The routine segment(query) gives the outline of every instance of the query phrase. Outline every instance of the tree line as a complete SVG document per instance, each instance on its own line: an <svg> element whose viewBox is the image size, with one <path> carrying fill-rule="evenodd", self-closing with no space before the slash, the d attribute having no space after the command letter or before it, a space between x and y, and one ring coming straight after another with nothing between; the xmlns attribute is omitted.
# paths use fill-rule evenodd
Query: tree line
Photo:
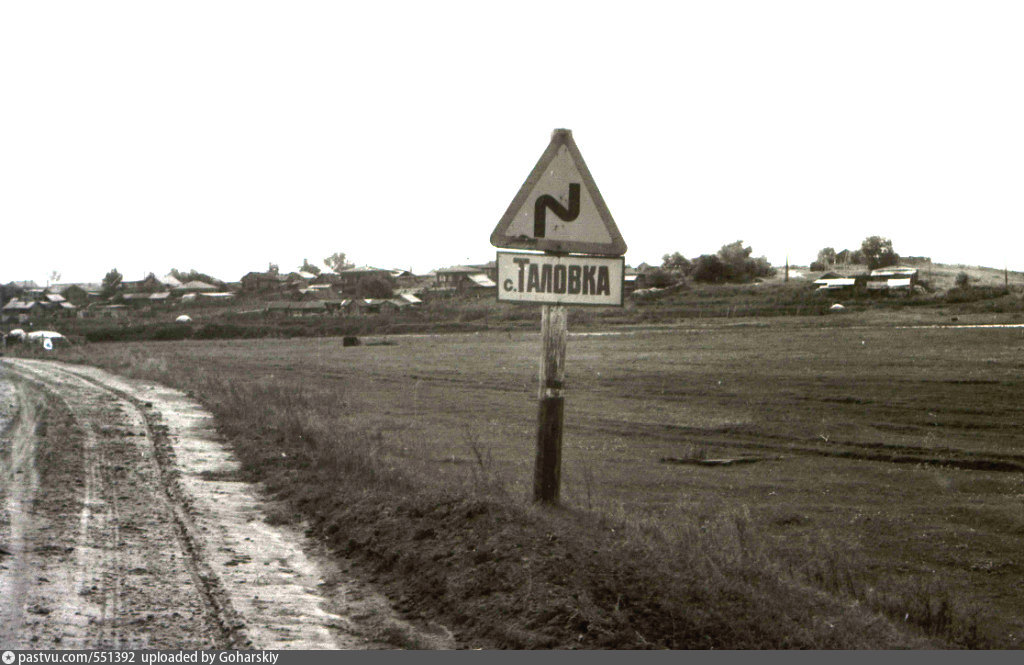
<svg viewBox="0 0 1024 665"><path fill-rule="evenodd" d="M722 246L716 254L704 254L689 260L679 252L664 255L661 266L648 274L648 282L654 287L662 287L679 282L684 278L689 278L695 281L711 283L738 283L749 282L757 278L774 276L777 271L764 256L753 258L751 246L744 246L742 239Z"/></svg>
<svg viewBox="0 0 1024 665"><path fill-rule="evenodd" d="M866 264L870 270L899 264L900 257L893 249L891 240L876 235L867 237L862 243L860 249L856 250L845 249L839 252L831 247L826 247L818 252L816 261L811 263L810 269L816 271L823 271L836 264Z"/></svg>

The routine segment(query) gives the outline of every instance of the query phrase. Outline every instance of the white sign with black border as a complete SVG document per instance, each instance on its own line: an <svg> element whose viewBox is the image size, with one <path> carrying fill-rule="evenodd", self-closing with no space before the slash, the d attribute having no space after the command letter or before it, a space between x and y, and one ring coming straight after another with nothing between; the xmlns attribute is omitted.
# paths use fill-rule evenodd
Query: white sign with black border
<svg viewBox="0 0 1024 665"><path fill-rule="evenodd" d="M569 305L623 306L624 262L623 257L607 257L576 255L560 255L498 251L496 257L498 281L497 296L498 301Z"/></svg>

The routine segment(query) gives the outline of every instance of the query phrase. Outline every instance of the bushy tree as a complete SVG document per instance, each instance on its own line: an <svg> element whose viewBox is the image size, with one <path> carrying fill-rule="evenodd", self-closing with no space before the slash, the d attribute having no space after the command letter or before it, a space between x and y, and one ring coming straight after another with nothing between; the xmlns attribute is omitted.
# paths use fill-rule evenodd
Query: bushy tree
<svg viewBox="0 0 1024 665"><path fill-rule="evenodd" d="M720 283L728 280L728 271L726 266L718 255L710 255L706 254L698 257L694 260L691 276L695 281L715 283Z"/></svg>
<svg viewBox="0 0 1024 665"><path fill-rule="evenodd" d="M187 272L176 269L172 269L170 272L171 275L183 283L194 281L199 281L210 284L218 285L222 285L223 282L207 274L191 269Z"/></svg>
<svg viewBox="0 0 1024 665"><path fill-rule="evenodd" d="M108 298L113 295L120 288L123 278L121 274L116 269L112 269L103 277L101 291L103 296Z"/></svg>
<svg viewBox="0 0 1024 665"><path fill-rule="evenodd" d="M656 268L646 272L646 286L656 288L664 288L675 285L681 281L681 275L670 271L664 268Z"/></svg>
<svg viewBox="0 0 1024 665"><path fill-rule="evenodd" d="M826 266L831 265L836 263L837 253L835 249L831 247L826 247L818 251L816 263Z"/></svg>
<svg viewBox="0 0 1024 665"><path fill-rule="evenodd" d="M955 284L956 288L963 289L969 288L970 284L970 276L965 272L961 271L956 275L955 280Z"/></svg>
<svg viewBox="0 0 1024 665"><path fill-rule="evenodd" d="M723 246L715 255L703 255L695 259L690 273L693 280L716 283L725 282L748 282L758 277L765 277L774 275L776 271L765 257L751 258L752 249L748 246L744 246L741 240Z"/></svg>
<svg viewBox="0 0 1024 665"><path fill-rule="evenodd" d="M345 269L352 267L354 265L348 261L344 252L336 252L324 259L324 263L336 272L340 272Z"/></svg>
<svg viewBox="0 0 1024 665"><path fill-rule="evenodd" d="M320 268L308 262L308 260L304 258L303 264L300 268L300 271L318 275L322 272Z"/></svg>
<svg viewBox="0 0 1024 665"><path fill-rule="evenodd" d="M671 254L664 254L661 269L673 274L682 276L688 274L692 267L692 262L685 257L678 251Z"/></svg>
<svg viewBox="0 0 1024 665"><path fill-rule="evenodd" d="M869 269L874 269L888 266L895 265L899 262L899 255L894 252L891 240L877 236L871 236L862 241L861 251Z"/></svg>
<svg viewBox="0 0 1024 665"><path fill-rule="evenodd" d="M393 289L391 284L385 279L381 277L372 276L363 279L359 282L356 289L358 297L367 298L381 298L385 299L393 297Z"/></svg>
<svg viewBox="0 0 1024 665"><path fill-rule="evenodd" d="M748 263L750 271L751 278L762 277L769 277L773 276L777 273L777 269L770 264L766 257L763 256L752 259L752 263Z"/></svg>

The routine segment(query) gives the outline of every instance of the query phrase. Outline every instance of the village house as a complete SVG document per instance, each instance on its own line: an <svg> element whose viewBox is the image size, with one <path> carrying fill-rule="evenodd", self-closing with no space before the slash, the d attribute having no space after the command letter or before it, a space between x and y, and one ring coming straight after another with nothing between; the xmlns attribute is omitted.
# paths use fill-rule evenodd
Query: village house
<svg viewBox="0 0 1024 665"><path fill-rule="evenodd" d="M310 285L338 287L342 284L342 279L339 274L331 271L323 271L312 280L311 280Z"/></svg>
<svg viewBox="0 0 1024 665"><path fill-rule="evenodd" d="M87 305L88 303L98 301L102 296L102 285L97 283L66 283L50 285L48 292L58 293L64 297L67 301L72 303L79 307Z"/></svg>
<svg viewBox="0 0 1024 665"><path fill-rule="evenodd" d="M287 276L274 272L249 272L241 278L240 282L242 291L248 293L260 293L280 291L286 284L288 280Z"/></svg>
<svg viewBox="0 0 1024 665"><path fill-rule="evenodd" d="M210 292L216 292L220 289L212 284L198 280L194 280L180 285L172 289L172 292L179 294Z"/></svg>
<svg viewBox="0 0 1024 665"><path fill-rule="evenodd" d="M35 301L24 301L17 298L11 298L0 310L0 320L5 323L9 322L22 323L27 323L40 305Z"/></svg>
<svg viewBox="0 0 1024 665"><path fill-rule="evenodd" d="M163 280L156 278L154 274L150 273L147 277L141 280L134 280L130 281L126 280L121 282L121 289L128 293L149 293L166 290L171 287ZM172 277L175 284L180 285L180 282Z"/></svg>
<svg viewBox="0 0 1024 665"><path fill-rule="evenodd" d="M459 292L470 291L479 291L487 289L496 288L496 284L483 267L463 265L440 269L435 271L435 288L442 289L452 289Z"/></svg>
<svg viewBox="0 0 1024 665"><path fill-rule="evenodd" d="M873 270L865 274L845 276L835 272L826 272L813 282L819 291L845 292L862 294L866 293L881 294L891 292L901 292L912 293L918 281L918 270L912 267L900 266L891 266Z"/></svg>
<svg viewBox="0 0 1024 665"><path fill-rule="evenodd" d="M396 284L393 275L393 271L369 266L356 266L339 272L341 290L345 293L354 293L358 290L359 284L366 280L375 279L381 279L393 288Z"/></svg>

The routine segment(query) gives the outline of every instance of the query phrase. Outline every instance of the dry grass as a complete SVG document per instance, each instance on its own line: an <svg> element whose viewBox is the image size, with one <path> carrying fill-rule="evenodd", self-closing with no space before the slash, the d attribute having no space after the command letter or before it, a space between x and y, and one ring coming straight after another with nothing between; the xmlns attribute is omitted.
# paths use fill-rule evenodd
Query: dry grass
<svg viewBox="0 0 1024 665"><path fill-rule="evenodd" d="M786 647L919 646L924 643L881 619L869 607L947 644L1020 646L1020 597L1003 593L1019 564L1019 523L1004 517L1019 509L1020 473L957 470L962 459L1013 460L1021 340L1019 331L972 333L858 330L854 333L798 328L716 328L694 333L571 340L563 511L538 511L526 503L532 448L535 338L498 336L397 339L395 346L346 349L323 340L90 347L87 360L191 389L213 409L253 477L260 478L311 520L335 547L359 557L416 613L442 616L466 640L505 646L644 646ZM723 469L657 465L659 457L766 451L785 459ZM973 561L984 550L990 565Z"/></svg>

